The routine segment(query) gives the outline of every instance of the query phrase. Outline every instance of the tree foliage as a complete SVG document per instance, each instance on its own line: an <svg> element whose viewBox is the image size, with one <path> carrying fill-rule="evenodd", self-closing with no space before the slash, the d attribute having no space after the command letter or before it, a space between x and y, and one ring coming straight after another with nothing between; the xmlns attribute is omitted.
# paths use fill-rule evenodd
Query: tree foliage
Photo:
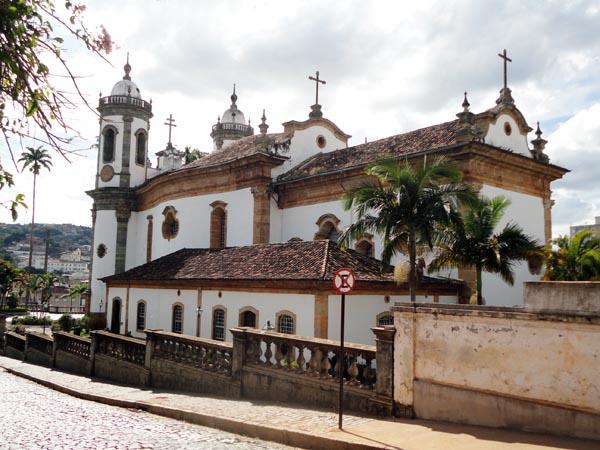
<svg viewBox="0 0 600 450"><path fill-rule="evenodd" d="M531 263L531 267L540 267L543 256L542 249L537 241L524 233L521 227L513 223L509 223L499 232L495 231L510 202L507 198L500 196L490 199L482 195L476 201L467 206L465 211L460 220L453 221L450 227L439 234L438 253L428 266L429 273L452 268L474 268L477 276L477 304L483 304L482 287L482 271L499 274L504 281L511 285L514 285L514 263L520 261L526 261Z"/></svg>
<svg viewBox="0 0 600 450"><path fill-rule="evenodd" d="M571 237L563 236L553 240L554 248L550 247L546 249L546 272L544 277L546 280L559 281L600 281L600 236L590 230L583 229Z"/></svg>
<svg viewBox="0 0 600 450"><path fill-rule="evenodd" d="M473 194L471 187L461 182L463 174L445 158L439 158L412 165L407 162L388 160L376 163L367 169L367 174L371 176L368 181L346 193L344 197L344 209L353 211L357 219L342 235L340 241L344 247L368 233L377 233L383 237L383 249L381 257L384 264L388 264L395 255L408 254L410 269L408 277L411 301L415 302L418 277L416 256L419 245L431 248L436 241L438 231L453 220L457 215L459 203L472 200Z"/></svg>
<svg viewBox="0 0 600 450"><path fill-rule="evenodd" d="M64 145L70 141L69 135L75 131L65 120L64 110L75 107L75 98L87 103L78 86L77 80L63 54L62 44L65 36L70 36L83 43L88 50L101 56L111 51L113 43L107 31L102 27L96 32L90 31L83 22L84 5L69 1L61 2L58 8L52 0L0 0L0 129L14 163L13 140L21 141L25 138L44 143L65 155ZM23 194L18 194L14 199L0 202L1 206L8 208L14 221L17 217L17 208L25 206ZM14 182L11 173L0 162L0 189L13 186ZM78 95L74 96L67 91L57 88L51 80L66 77ZM42 136L34 136L33 129L41 130Z"/></svg>

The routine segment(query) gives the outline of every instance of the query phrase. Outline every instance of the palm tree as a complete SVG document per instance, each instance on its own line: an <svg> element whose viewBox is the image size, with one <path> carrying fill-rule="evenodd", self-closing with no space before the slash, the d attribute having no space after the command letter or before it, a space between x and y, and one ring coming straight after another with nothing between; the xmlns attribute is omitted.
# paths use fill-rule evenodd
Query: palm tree
<svg viewBox="0 0 600 450"><path fill-rule="evenodd" d="M343 234L340 239L341 245L346 246L368 233L381 235L383 239L382 263L388 265L393 257L401 253L408 253L410 269L408 275L410 297L412 302L416 301L416 290L418 282L417 261L417 246L422 244L432 248L439 226L448 224L457 213L458 204L462 201L467 201L473 197L472 189L468 185L461 183L462 173L445 158L438 158L413 166L407 161L403 163L393 160L387 160L376 163L369 167L366 172L371 177L368 181L346 193L344 197L344 209L353 211L357 219Z"/></svg>
<svg viewBox="0 0 600 450"><path fill-rule="evenodd" d="M46 168L49 172L52 165L51 158L47 150L40 146L36 148L28 147L22 154L18 161L18 162L22 162L22 171L29 167L30 172L34 173L33 186L32 217L30 232L30 240L29 259L28 266L32 267L33 241L33 234L35 219L36 183L37 176L39 175L41 168Z"/></svg>
<svg viewBox="0 0 600 450"><path fill-rule="evenodd" d="M498 233L494 232L510 202L507 198L500 196L489 199L482 195L476 201L467 206L464 214L461 220L453 222L451 227L443 234L438 242L439 253L429 265L428 271L432 272L452 268L474 268L476 272L477 300L478 305L482 305L482 271L500 274L501 278L510 285L514 284L513 264L518 261L528 261L532 269L541 266L543 255L541 247L537 241L524 233L521 227L513 223L508 224Z"/></svg>
<svg viewBox="0 0 600 450"><path fill-rule="evenodd" d="M548 248L546 257L547 261L547 269L544 278L548 280L561 281L596 281L600 280L600 235L589 230L584 229L571 237L562 236L554 240L555 248Z"/></svg>
<svg viewBox="0 0 600 450"><path fill-rule="evenodd" d="M69 291L60 298L67 298L71 300L71 310L72 308L72 302L73 298L78 297L79 299L79 306L81 306L81 297L88 289L88 285L85 283L80 283L70 287Z"/></svg>

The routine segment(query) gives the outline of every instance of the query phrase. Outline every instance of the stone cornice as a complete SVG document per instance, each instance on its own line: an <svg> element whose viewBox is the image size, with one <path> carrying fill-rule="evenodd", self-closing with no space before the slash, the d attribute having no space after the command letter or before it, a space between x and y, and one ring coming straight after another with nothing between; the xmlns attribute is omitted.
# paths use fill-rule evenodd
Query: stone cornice
<svg viewBox="0 0 600 450"><path fill-rule="evenodd" d="M269 155L262 153L259 153L223 164L211 166L186 168L163 174L151 179L136 189L139 210L146 210L162 202L175 199L211 193L225 192L265 185L271 182L271 169L281 164L283 159L274 155Z"/></svg>
<svg viewBox="0 0 600 450"><path fill-rule="evenodd" d="M94 200L94 207L96 211L103 210L118 210L123 211L127 209L131 211L136 209L136 197L133 189L120 187L105 187L85 192Z"/></svg>

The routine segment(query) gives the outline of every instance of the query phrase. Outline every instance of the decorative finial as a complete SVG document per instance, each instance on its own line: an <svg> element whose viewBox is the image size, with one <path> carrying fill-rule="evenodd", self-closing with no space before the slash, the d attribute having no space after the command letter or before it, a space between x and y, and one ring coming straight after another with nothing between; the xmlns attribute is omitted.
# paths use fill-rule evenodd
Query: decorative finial
<svg viewBox="0 0 600 450"><path fill-rule="evenodd" d="M366 145L368 143L367 138L366 136L364 142Z"/></svg>
<svg viewBox="0 0 600 450"><path fill-rule="evenodd" d="M531 141L533 147L530 151L534 160L541 161L539 162L549 163L548 155L544 154L545 146L548 141L542 138L542 132L539 125L539 122L537 122L537 128L535 132L537 138Z"/></svg>
<svg viewBox="0 0 600 450"><path fill-rule="evenodd" d="M220 124L221 123L220 114L218 117L217 124Z"/></svg>
<svg viewBox="0 0 600 450"><path fill-rule="evenodd" d="M103 97L102 96L102 92L100 90L99 94L99 98Z"/></svg>
<svg viewBox="0 0 600 450"><path fill-rule="evenodd" d="M251 126L251 121L249 116L248 121L248 126Z"/></svg>
<svg viewBox="0 0 600 450"><path fill-rule="evenodd" d="M265 109L263 109L263 113L261 119L261 124L259 125L260 133L265 136L269 127L270 126L266 123L267 117L266 119Z"/></svg>
<svg viewBox="0 0 600 450"><path fill-rule="evenodd" d="M463 110L463 112L469 112L470 103L468 102L467 95L467 91L465 91L464 94L464 100L462 104Z"/></svg>
<svg viewBox="0 0 600 450"><path fill-rule="evenodd" d="M234 82L233 88L233 92L230 98L231 98L232 104L231 106L234 107L236 107L236 102L238 98L236 94L236 85Z"/></svg>
<svg viewBox="0 0 600 450"><path fill-rule="evenodd" d="M125 74L123 78L125 80L131 80L130 75L131 67L129 63L129 51L127 54L127 58L126 63L124 66L124 70Z"/></svg>

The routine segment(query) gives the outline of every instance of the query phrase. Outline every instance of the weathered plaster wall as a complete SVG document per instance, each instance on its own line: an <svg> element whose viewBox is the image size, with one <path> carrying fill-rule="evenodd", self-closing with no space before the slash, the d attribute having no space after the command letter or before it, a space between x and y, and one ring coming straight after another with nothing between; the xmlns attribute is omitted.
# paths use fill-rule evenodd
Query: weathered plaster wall
<svg viewBox="0 0 600 450"><path fill-rule="evenodd" d="M541 282L529 282L525 284L525 306L528 310L543 311L558 311L576 313L580 314L591 313L600 315L600 282L561 282L543 281Z"/></svg>
<svg viewBox="0 0 600 450"><path fill-rule="evenodd" d="M574 418L580 413L582 418L574 421L574 435L593 436L587 417L596 415L596 432L600 433L600 322L597 318L590 323L585 320L565 317L558 319L538 314L529 314L503 308L489 309L424 306L413 312L412 308L399 306L395 313L396 336L395 351L395 401L403 405L413 405L417 417L556 432L541 428L548 420L542 420L540 414L551 415L554 409L569 410ZM470 414L474 406L486 413ZM499 410L497 402L503 402L504 408Z"/></svg>

